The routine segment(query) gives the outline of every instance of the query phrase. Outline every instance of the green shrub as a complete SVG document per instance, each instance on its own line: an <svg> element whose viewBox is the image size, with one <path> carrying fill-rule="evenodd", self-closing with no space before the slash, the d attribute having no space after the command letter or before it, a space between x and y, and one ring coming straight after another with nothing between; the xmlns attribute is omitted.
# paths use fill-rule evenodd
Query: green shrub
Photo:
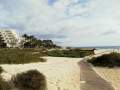
<svg viewBox="0 0 120 90"><path fill-rule="evenodd" d="M42 58L39 57L43 56L42 51L33 49L0 49L0 64L21 64L28 63L45 61L47 61ZM41 53L33 54L33 53L35 52L39 52Z"/></svg>
<svg viewBox="0 0 120 90"><path fill-rule="evenodd" d="M1 66L0 69L0 75L3 71L2 67Z"/></svg>
<svg viewBox="0 0 120 90"><path fill-rule="evenodd" d="M48 60L46 59L41 59L40 62L46 62Z"/></svg>
<svg viewBox="0 0 120 90"><path fill-rule="evenodd" d="M46 90L46 80L44 75L36 70L29 70L31 71L26 71L28 72L18 74L14 77L12 78L14 79L12 79L15 85L15 87L21 90Z"/></svg>
<svg viewBox="0 0 120 90"><path fill-rule="evenodd" d="M0 90L11 90L11 88L8 82L4 81L1 77L0 75Z"/></svg>
<svg viewBox="0 0 120 90"><path fill-rule="evenodd" d="M0 89L1 90L10 90L10 86L8 82L4 81L0 75ZM0 74L4 71L3 70L1 66L0 69Z"/></svg>
<svg viewBox="0 0 120 90"><path fill-rule="evenodd" d="M48 56L63 57L68 57L79 58L84 57L89 55L93 55L94 53L94 51L88 51L77 49L72 49L68 50L56 50L48 51L47 55L48 53Z"/></svg>
<svg viewBox="0 0 120 90"><path fill-rule="evenodd" d="M95 57L90 60L87 61L91 63L95 66L108 67L112 68L112 67L116 66L120 66L120 53L112 53L108 54L105 54L101 56L95 58Z"/></svg>

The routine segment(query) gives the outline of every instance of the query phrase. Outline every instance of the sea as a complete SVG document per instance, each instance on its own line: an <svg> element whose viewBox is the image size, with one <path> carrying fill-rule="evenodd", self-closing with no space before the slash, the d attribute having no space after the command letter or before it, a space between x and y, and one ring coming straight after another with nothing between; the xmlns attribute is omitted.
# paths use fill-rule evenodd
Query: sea
<svg viewBox="0 0 120 90"><path fill-rule="evenodd" d="M120 46L90 46L88 47L77 47L80 48L89 48L102 49L120 49Z"/></svg>

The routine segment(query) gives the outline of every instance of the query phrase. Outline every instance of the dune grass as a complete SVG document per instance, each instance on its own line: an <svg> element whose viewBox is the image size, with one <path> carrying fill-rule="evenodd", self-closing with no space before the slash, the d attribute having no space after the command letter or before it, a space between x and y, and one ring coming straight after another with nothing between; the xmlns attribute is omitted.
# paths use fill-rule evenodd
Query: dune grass
<svg viewBox="0 0 120 90"><path fill-rule="evenodd" d="M42 58L40 58L40 56L44 56L44 55L41 50L31 49L20 49L16 48L12 49L14 48L9 49L11 48L8 48L4 49L0 49L0 64L22 64L36 62L45 62L46 60Z"/></svg>
<svg viewBox="0 0 120 90"><path fill-rule="evenodd" d="M48 51L47 55L48 53L48 56L61 57L66 57L79 58L84 57L89 55L93 55L94 53L94 51L89 51L77 49L72 49L68 50L56 50Z"/></svg>
<svg viewBox="0 0 120 90"><path fill-rule="evenodd" d="M15 87L21 90L46 90L47 86L46 85L46 79L44 75L38 71L36 70L31 70L29 71L17 74L14 78L13 76L13 79L12 79L15 85Z"/></svg>
<svg viewBox="0 0 120 90"><path fill-rule="evenodd" d="M4 81L0 75L0 90L11 90L11 88L8 82Z"/></svg>
<svg viewBox="0 0 120 90"><path fill-rule="evenodd" d="M101 56L92 58L93 59L89 60L87 61L91 63L95 66L104 67L111 67L109 68L116 67L120 67L120 53L112 52L114 53L106 54L105 54Z"/></svg>
<svg viewBox="0 0 120 90"><path fill-rule="evenodd" d="M3 71L2 67L0 67L0 90L10 90L11 88L8 82L4 81L4 80L1 75L1 74Z"/></svg>
<svg viewBox="0 0 120 90"><path fill-rule="evenodd" d="M43 51L44 51L46 50L36 49L32 49L32 48L27 49L23 48L25 49L13 48L3 48L5 49L0 49L0 64L23 64L27 63L42 62L46 62L46 60L42 58L39 57L46 55ZM40 90L45 90L46 87L41 86L39 85L44 85L46 84L41 84L45 82L44 80L44 76L40 73L37 71L31 71L21 74L17 75L16 78L13 78L19 81L16 81L15 85L18 86L18 89L20 84L22 87L23 88L27 88L29 89L23 89L25 90L39 90L40 87ZM2 78L1 74L4 70L3 71L2 67L0 67L0 90L12 90L13 87L12 87L10 83L12 80L9 82L10 81L6 81ZM29 80L27 83L26 79ZM21 79L21 81L20 81L17 79ZM24 86L25 83L25 87ZM22 89L20 89L22 90L24 90Z"/></svg>

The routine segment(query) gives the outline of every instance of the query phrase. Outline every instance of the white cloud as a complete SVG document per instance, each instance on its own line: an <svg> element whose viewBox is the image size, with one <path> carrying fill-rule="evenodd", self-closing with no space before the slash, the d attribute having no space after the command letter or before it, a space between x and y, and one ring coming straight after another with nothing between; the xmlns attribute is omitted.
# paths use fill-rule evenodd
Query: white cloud
<svg viewBox="0 0 120 90"><path fill-rule="evenodd" d="M20 31L21 29L21 33L32 33L38 35L44 35L42 34L49 35L57 35L54 37L50 37L56 42L63 42L62 45L77 46L82 46L87 45L85 46L98 45L120 45L119 43L120 35L119 37L120 21L120 7L119 5L120 1L118 0L89 0L83 3L82 4L82 0L80 4L78 0L58 0L52 5L48 5L47 0L10 0L0 0L0 27L14 28L19 30ZM116 33L110 34L108 33L107 35L107 32L118 32ZM66 36L62 38L58 36Z"/></svg>

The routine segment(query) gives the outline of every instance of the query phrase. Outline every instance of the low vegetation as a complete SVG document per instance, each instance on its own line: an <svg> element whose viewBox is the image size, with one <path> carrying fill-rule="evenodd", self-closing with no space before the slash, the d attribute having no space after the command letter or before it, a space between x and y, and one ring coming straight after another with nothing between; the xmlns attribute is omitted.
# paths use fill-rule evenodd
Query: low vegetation
<svg viewBox="0 0 120 90"><path fill-rule="evenodd" d="M11 90L11 88L8 82L4 81L1 77L0 75L0 90Z"/></svg>
<svg viewBox="0 0 120 90"><path fill-rule="evenodd" d="M63 57L67 57L80 58L86 56L95 54L94 53L94 51L85 50L75 49L70 49L66 50L56 50L48 51L47 55L48 53L48 56Z"/></svg>
<svg viewBox="0 0 120 90"><path fill-rule="evenodd" d="M111 67L109 68L115 67L119 67L120 65L120 53L118 53L112 52L114 53L106 54L105 54L101 56L92 58L93 59L89 60L87 61L91 63L95 66L106 67Z"/></svg>
<svg viewBox="0 0 120 90"><path fill-rule="evenodd" d="M3 71L2 67L1 66L0 69L0 75Z"/></svg>
<svg viewBox="0 0 120 90"><path fill-rule="evenodd" d="M28 72L18 74L12 79L15 85L15 87L21 90L46 90L46 80L44 75L36 70L29 70L31 71L26 71Z"/></svg>
<svg viewBox="0 0 120 90"><path fill-rule="evenodd" d="M13 90L15 87L16 89L15 90L17 89L18 90L47 90L46 79L44 75L38 71L36 70L30 70L26 72L20 73L16 74L18 75L13 76L11 80L10 81L6 81L2 78L1 74L3 70L0 66L1 73L0 71L0 90Z"/></svg>
<svg viewBox="0 0 120 90"><path fill-rule="evenodd" d="M46 62L46 60L42 58L40 58L40 56L44 56L45 55L41 50L29 49L23 49L13 48L9 49L7 48L5 49L0 49L0 64L22 64L36 62Z"/></svg>
<svg viewBox="0 0 120 90"><path fill-rule="evenodd" d="M4 79L2 79L1 74L0 77L0 90L10 90L11 88L8 82L4 81ZM1 66L0 69L0 74L4 71L3 70Z"/></svg>

